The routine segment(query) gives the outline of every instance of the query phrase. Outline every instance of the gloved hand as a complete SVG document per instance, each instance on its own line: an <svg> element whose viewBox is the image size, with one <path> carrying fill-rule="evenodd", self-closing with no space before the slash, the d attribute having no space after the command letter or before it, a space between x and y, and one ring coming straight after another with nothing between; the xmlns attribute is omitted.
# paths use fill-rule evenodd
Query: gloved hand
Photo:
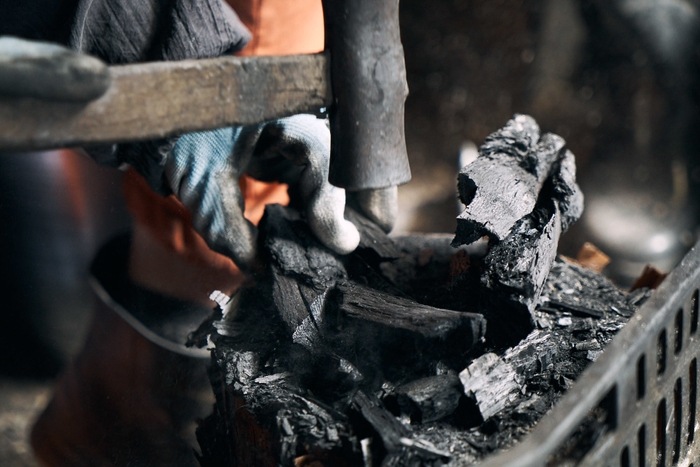
<svg viewBox="0 0 700 467"><path fill-rule="evenodd" d="M256 228L243 217L244 201L237 181L245 171L261 181L274 180L290 184L291 195L302 205L311 229L323 244L341 254L351 253L359 244L359 233L353 224L344 219L345 191L328 183L330 148L330 133L326 122L311 115L298 115L263 124L187 134L179 138L165 160L165 176L173 192L192 213L194 226L212 249L231 258L244 270L251 265L256 255L255 244Z"/></svg>

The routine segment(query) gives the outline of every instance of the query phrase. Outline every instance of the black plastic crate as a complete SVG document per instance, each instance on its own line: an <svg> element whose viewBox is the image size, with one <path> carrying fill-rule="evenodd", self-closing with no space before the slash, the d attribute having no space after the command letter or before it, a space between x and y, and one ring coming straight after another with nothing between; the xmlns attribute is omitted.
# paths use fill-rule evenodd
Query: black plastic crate
<svg viewBox="0 0 700 467"><path fill-rule="evenodd" d="M700 355L699 306L700 272L700 243L695 246L608 346L600 357L584 373L553 409L522 442L510 449L494 455L478 465L485 467L544 466L557 465L639 467L646 466L692 466L700 453L698 425L698 359ZM460 465L459 459L450 465Z"/></svg>

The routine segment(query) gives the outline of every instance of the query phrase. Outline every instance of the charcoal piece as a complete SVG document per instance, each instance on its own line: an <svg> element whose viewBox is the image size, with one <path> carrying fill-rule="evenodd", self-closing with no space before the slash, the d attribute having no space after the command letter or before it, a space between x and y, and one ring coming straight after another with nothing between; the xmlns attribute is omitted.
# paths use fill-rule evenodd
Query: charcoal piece
<svg viewBox="0 0 700 467"><path fill-rule="evenodd" d="M306 223L295 210L278 205L268 205L259 226L260 237L264 247L260 249L267 252L271 263L279 268L281 274L295 279L309 285L321 288L327 288L331 286L337 281L347 278L347 273L341 259L333 252L321 244L315 237Z"/></svg>
<svg viewBox="0 0 700 467"><path fill-rule="evenodd" d="M566 150L557 162L551 178L552 184L553 197L556 201L561 215L561 232L567 231L570 226L579 219L583 212L584 204L584 197L582 192L576 182L576 170L575 157L571 151Z"/></svg>
<svg viewBox="0 0 700 467"><path fill-rule="evenodd" d="M263 466L294 465L294 460L300 456L309 454L328 461L328 465L345 465L345 460L351 465L362 463L358 440L348 431L348 419L342 414L305 395L291 381L288 373L261 375L243 380L238 380L229 364L233 355L230 351L223 353L217 349L214 354L215 367L210 376L217 400L214 413L208 423L224 425L217 428L223 437L201 435L200 442L213 457L227 460L218 465Z"/></svg>
<svg viewBox="0 0 700 467"><path fill-rule="evenodd" d="M557 309L570 311L575 314L586 317L598 317L606 315L613 311L613 307L622 313L627 314L624 310L629 310L636 306L627 302L629 295L619 289L605 277L592 271L559 257L554 261L541 296L541 301L544 306L549 306L548 303L553 303Z"/></svg>
<svg viewBox="0 0 700 467"><path fill-rule="evenodd" d="M605 313L601 311L570 303L556 301L551 299L547 301L547 308L569 312L573 315L581 317L588 317L599 318L603 317Z"/></svg>
<svg viewBox="0 0 700 467"><path fill-rule="evenodd" d="M283 275L278 267L273 265L271 266L272 288L272 298L281 318L284 323L289 334L293 333L297 328L309 315L306 304L299 289L299 282L290 277Z"/></svg>
<svg viewBox="0 0 700 467"><path fill-rule="evenodd" d="M360 242L358 248L371 250L382 260L388 260L397 258L401 255L401 251L396 244L379 226L362 215L353 209L348 207L345 212L345 217L356 226L360 234Z"/></svg>
<svg viewBox="0 0 700 467"><path fill-rule="evenodd" d="M534 212L517 222L509 236L502 242L492 248L484 260L486 267L481 278L482 289L483 311L489 322L487 339L498 345L513 345L534 329L534 311L555 258L560 232L560 217L558 209L549 202L550 206L537 208Z"/></svg>
<svg viewBox="0 0 700 467"><path fill-rule="evenodd" d="M380 437L386 450L387 454L382 463L382 467L394 466L415 465L438 466L450 458L450 454L440 450L426 440L414 437L409 429L405 426L384 407L379 399L358 390L352 398L352 402L356 409Z"/></svg>
<svg viewBox="0 0 700 467"><path fill-rule="evenodd" d="M484 420L488 419L517 402L520 394L520 385L517 381L517 373L514 367L493 353L487 353L476 359L466 368L459 375L465 394L475 402Z"/></svg>
<svg viewBox="0 0 700 467"><path fill-rule="evenodd" d="M568 350L568 343L560 338L555 334L550 332L539 330L535 330L517 345L509 349L504 353L503 360L512 366L516 371L519 381L524 381L528 378L532 377L536 374L541 374L554 371L554 366L557 359L562 353L562 348L566 347Z"/></svg>
<svg viewBox="0 0 700 467"><path fill-rule="evenodd" d="M524 411L522 390L533 379L548 379L557 371L556 364L558 359L567 357L570 346L567 340L556 334L545 331L535 330L517 345L510 348L500 357L493 353L487 353L473 361L459 376L465 394L475 402L484 420L500 414L507 409L517 406Z"/></svg>
<svg viewBox="0 0 700 467"><path fill-rule="evenodd" d="M339 354L356 365L362 374L373 381L403 377L427 371L438 357L458 357L472 348L485 334L486 323L482 315L435 308L406 299L394 296L350 282L344 282L328 293L324 321L324 336L334 347Z"/></svg>
<svg viewBox="0 0 700 467"><path fill-rule="evenodd" d="M401 415L408 416L412 424L427 423L443 419L454 413L458 406L462 393L460 381L456 374L451 373L423 378L404 384L396 388L391 399L398 407Z"/></svg>
<svg viewBox="0 0 700 467"><path fill-rule="evenodd" d="M432 306L463 311L477 311L477 301L473 298L478 296L479 274L478 268L471 268L472 257L483 257L480 251L476 251L475 246L484 246L477 242L471 245L455 248L450 245L453 236L446 234L423 234L395 237L396 242L401 246L401 257L394 261L380 264L382 275L403 294L409 296L420 303L430 304Z"/></svg>
<svg viewBox="0 0 700 467"><path fill-rule="evenodd" d="M448 341L453 335L458 335L462 349L469 349L484 336L486 325L484 318L479 314L440 309L420 304L411 300L389 295L373 289L349 282L345 282L337 284L336 293L337 307L334 326L339 330L349 329L357 322L365 323L383 328L389 331L393 329L405 331L432 340Z"/></svg>
<svg viewBox="0 0 700 467"><path fill-rule="evenodd" d="M411 433L409 429L387 410L383 406L379 400L372 396L367 394L360 390L353 396L352 401L362 416L376 431L380 436L387 450L393 450L402 447L401 439L409 437Z"/></svg>
<svg viewBox="0 0 700 467"><path fill-rule="evenodd" d="M480 149L480 157L462 169L458 178L458 187L460 198L467 208L458 216L458 225L454 245L468 244L487 234L495 242L505 239L518 221L533 211L538 200L542 187L565 144L561 137L551 134L540 135L539 127L532 117L517 114L513 119L509 120L505 127L490 135Z"/></svg>
<svg viewBox="0 0 700 467"><path fill-rule="evenodd" d="M283 323L286 335L292 337L292 341L312 349L319 344L320 337L318 329L325 298L326 290L318 290L305 285L291 277L283 275L277 266L271 264L270 271L270 277L272 281L272 299L280 318Z"/></svg>

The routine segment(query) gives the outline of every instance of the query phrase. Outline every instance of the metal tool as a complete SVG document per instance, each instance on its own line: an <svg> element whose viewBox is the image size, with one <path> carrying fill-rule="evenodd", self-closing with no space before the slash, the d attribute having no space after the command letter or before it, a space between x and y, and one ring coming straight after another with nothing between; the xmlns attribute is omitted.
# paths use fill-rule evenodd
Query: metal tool
<svg viewBox="0 0 700 467"><path fill-rule="evenodd" d="M215 59L152 63L109 67L111 83L97 99L82 102L50 100L33 97L0 96L0 150L18 151L153 139L186 132L257 123L299 113L318 111L326 107L330 113L333 142L330 181L350 191L394 186L411 180L405 145L403 114L405 98L407 94L406 75L398 23L398 0L328 0L324 2L328 46L324 54L277 57L226 57Z"/></svg>

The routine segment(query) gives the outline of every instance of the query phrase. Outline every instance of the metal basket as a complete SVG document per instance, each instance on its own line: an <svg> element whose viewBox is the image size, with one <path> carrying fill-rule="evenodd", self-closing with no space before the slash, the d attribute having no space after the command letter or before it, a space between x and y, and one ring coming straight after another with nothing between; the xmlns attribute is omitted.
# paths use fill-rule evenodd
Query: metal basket
<svg viewBox="0 0 700 467"><path fill-rule="evenodd" d="M698 407L698 357L700 353L700 334L698 330L698 311L700 280L700 243L698 243L614 339L595 363L590 366L554 408L521 443L480 463L480 467L502 467L564 465L637 467L646 466L692 466L700 453L697 413ZM562 458L561 453L572 440L572 434L585 431L591 415L597 409L604 412L603 428L587 447L574 458Z"/></svg>

